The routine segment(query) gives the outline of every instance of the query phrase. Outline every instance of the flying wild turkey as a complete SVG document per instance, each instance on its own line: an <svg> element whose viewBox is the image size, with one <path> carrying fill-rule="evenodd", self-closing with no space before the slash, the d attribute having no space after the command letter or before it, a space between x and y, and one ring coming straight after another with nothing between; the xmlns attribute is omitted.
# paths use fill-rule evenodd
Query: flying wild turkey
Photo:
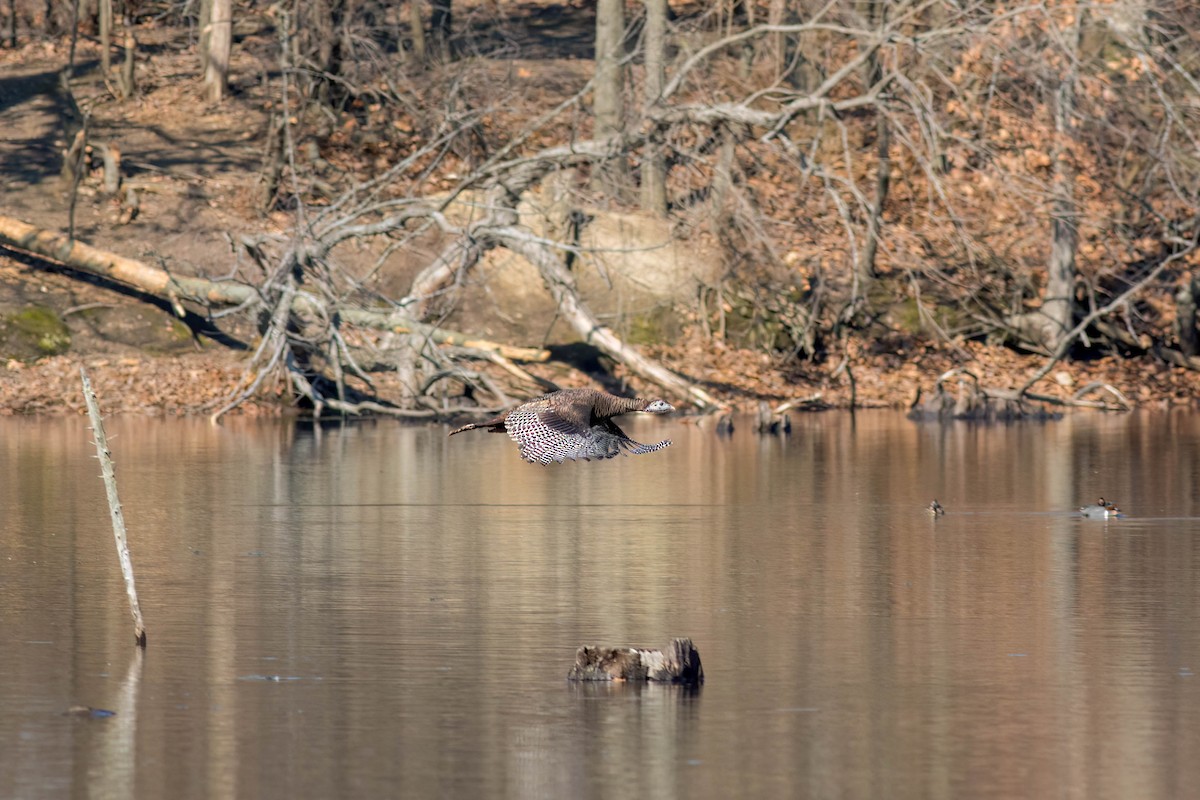
<svg viewBox="0 0 1200 800"><path fill-rule="evenodd" d="M575 388L562 390L529 400L487 421L465 425L450 432L450 436L469 430L486 429L490 432L505 432L518 444L521 455L527 462L547 464L569 460L607 459L617 456L623 450L633 454L650 453L669 446L672 442L668 439L648 446L630 439L611 418L628 412L639 411L662 414L673 411L674 407L660 399L623 398L588 388Z"/></svg>

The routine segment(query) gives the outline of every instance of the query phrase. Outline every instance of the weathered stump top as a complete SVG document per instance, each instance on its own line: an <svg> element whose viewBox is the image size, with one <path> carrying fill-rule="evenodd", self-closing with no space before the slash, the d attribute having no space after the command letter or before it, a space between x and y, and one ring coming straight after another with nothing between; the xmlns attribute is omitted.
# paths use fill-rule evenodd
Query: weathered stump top
<svg viewBox="0 0 1200 800"><path fill-rule="evenodd" d="M596 646L582 646L578 649L575 663L568 675L568 680L585 681L648 681L698 685L705 681L699 653L689 638L675 638L664 650L632 648L619 648Z"/></svg>

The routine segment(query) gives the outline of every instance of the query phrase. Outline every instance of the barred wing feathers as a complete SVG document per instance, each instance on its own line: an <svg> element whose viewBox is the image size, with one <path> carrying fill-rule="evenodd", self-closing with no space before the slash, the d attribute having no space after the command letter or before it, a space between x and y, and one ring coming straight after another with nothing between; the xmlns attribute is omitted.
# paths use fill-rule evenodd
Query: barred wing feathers
<svg viewBox="0 0 1200 800"><path fill-rule="evenodd" d="M623 449L633 454L651 453L669 446L670 440L648 445L631 440L613 421L606 419L592 426L575 414L578 407L558 408L547 402L534 401L514 409L505 419L505 430L517 445L523 458L528 462L547 464L569 460L609 459L619 455Z"/></svg>
<svg viewBox="0 0 1200 800"><path fill-rule="evenodd" d="M669 446L670 440L648 445L631 440L611 418L617 415L637 411L659 414L675 411L672 405L660 399L624 398L586 388L563 389L528 401L498 416L482 422L464 425L449 432L450 436L471 430L485 430L496 433L507 433L518 446L522 457L529 462L547 464L569 460L609 459L625 452L632 454L651 453Z"/></svg>

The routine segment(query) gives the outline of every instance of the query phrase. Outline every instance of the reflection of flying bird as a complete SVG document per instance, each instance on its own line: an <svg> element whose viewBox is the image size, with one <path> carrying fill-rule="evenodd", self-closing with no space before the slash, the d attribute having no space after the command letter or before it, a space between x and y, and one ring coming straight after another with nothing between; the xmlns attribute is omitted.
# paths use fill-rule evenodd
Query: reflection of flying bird
<svg viewBox="0 0 1200 800"><path fill-rule="evenodd" d="M522 458L532 463L542 463L613 458L623 450L633 454L644 454L656 451L671 445L670 439L650 445L641 444L629 438L611 419L617 415L638 411L661 414L673 411L673 406L660 399L623 398L588 388L575 388L562 390L529 400L487 421L465 425L450 432L451 436L468 430L486 429L490 432L505 432L518 444Z"/></svg>
<svg viewBox="0 0 1200 800"><path fill-rule="evenodd" d="M1103 497L1100 497L1097 504L1086 505L1079 508L1079 512L1086 517L1100 518L1115 517L1120 515L1120 509L1115 505L1106 501Z"/></svg>

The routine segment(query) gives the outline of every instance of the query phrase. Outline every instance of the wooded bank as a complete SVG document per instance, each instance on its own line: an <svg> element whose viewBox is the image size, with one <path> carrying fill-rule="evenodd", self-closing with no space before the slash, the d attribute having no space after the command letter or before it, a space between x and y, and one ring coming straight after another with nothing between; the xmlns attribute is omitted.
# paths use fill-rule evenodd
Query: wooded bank
<svg viewBox="0 0 1200 800"><path fill-rule="evenodd" d="M130 79L97 84L81 73L68 80L63 157L71 190L71 227L10 213L2 225L6 242L211 316L237 310L260 327L247 393L276 373L316 409L435 414L422 397L431 379L461 386L462 406L497 407L508 398L467 362L491 362L531 388L542 386L517 363L546 358L553 346L579 340L600 352L610 371L704 410L739 399L719 394L714 353L735 350L796 386L771 396L801 399L845 383L852 392L870 360L934 352L927 387L946 374L976 384L985 404L1053 402L1123 409L1133 401L1126 385L1055 395L1046 384L1062 366L1112 358L1135 361L1146 374L1199 368L1197 217L1200 183L1194 158L1200 62L1186 35L1200 12L1166 3L1123 5L1068 2L1003 10L990 4L845 2L609 3L583 10L546 0L499 16L473 1L438 4L302 5L300 12L264 15L251 3L213 10L197 43L149 20L189 24L193 11L167 4L119 19ZM155 75L186 66L200 48L210 106L195 105L193 117L234 109L246 120L245 136L266 153L251 190L209 198L245 205L245 223L231 233L234 266L206 264L167 271L70 241L75 216L118 196L126 229L152 236L163 202L142 177L115 172L154 160L130 124L114 124L168 89ZM978 362L982 346L1036 355L1021 373L989 378ZM403 397L378 397L366 366L410 375ZM17 23L11 47L72 30L38 29L31 18ZM520 317L503 338L478 334L481 319ZM89 5L80 19L80 53L91 51ZM539 37L546 18L575 37ZM248 69L253 58L273 66L266 81ZM677 357L683 349L706 356L689 366ZM360 251L375 261L365 269L350 264ZM392 332L388 342L354 330Z"/></svg>

